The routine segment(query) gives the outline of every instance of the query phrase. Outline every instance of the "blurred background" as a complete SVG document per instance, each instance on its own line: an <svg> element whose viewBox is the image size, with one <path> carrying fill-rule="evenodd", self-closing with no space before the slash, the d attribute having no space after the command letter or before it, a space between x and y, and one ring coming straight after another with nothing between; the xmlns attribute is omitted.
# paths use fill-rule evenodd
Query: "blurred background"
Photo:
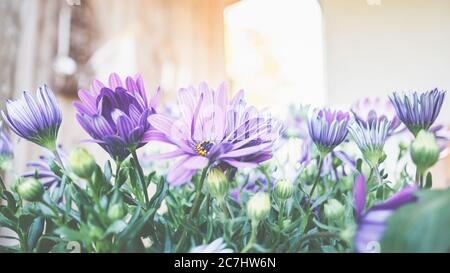
<svg viewBox="0 0 450 273"><path fill-rule="evenodd" d="M107 159L106 153L94 144L79 143L88 138L76 121L72 101L76 99L78 88L89 88L94 77L106 82L109 73L116 72L123 76L141 73L144 77L147 89L152 95L159 84L164 92L163 102L174 102L177 88L206 81L214 87L226 80L234 93L241 88L245 89L248 101L260 107L266 107L282 119L286 116L289 104L329 105L346 109L360 97L385 97L393 91L426 91L436 87L448 90L450 85L450 1L444 0L170 0L0 0L0 100L16 97L24 90L34 91L39 85L46 83L56 92L63 109L63 122L59 140L67 152L76 146L87 146L101 163ZM37 146L14 138L15 149L14 170L19 173L25 170L26 162L37 159L42 152ZM449 159L445 158L433 170L437 186L450 185ZM438 121L446 125L450 124L449 97Z"/></svg>

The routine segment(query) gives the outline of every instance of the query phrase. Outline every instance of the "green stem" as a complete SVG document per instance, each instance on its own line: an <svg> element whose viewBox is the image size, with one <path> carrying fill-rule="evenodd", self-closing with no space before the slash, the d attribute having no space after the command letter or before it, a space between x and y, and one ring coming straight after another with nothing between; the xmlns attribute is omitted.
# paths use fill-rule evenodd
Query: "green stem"
<svg viewBox="0 0 450 273"><path fill-rule="evenodd" d="M199 212L200 206L203 200L202 195L202 190L203 186L209 166L207 166L207 167L203 169L199 183L196 185L195 192L195 196L194 200L193 205L190 211L190 217L194 220L198 213ZM176 249L176 253L177 251L178 253L183 246L184 245L187 238L187 233L183 227L181 231L183 233L182 234Z"/></svg>
<svg viewBox="0 0 450 273"><path fill-rule="evenodd" d="M320 179L321 172L323 167L323 161L324 157L322 154L319 158L319 164L317 176L316 175L315 181L311 190L309 194L310 201L312 198L312 196L318 183Z"/></svg>
<svg viewBox="0 0 450 273"><path fill-rule="evenodd" d="M286 201L281 201L280 203L280 207L278 217L278 224L280 231L283 229L283 219L285 207Z"/></svg>
<svg viewBox="0 0 450 273"><path fill-rule="evenodd" d="M230 219L231 217L230 212L229 212L227 207L226 205L226 201L224 200L219 200L218 202L219 206L223 211L226 219Z"/></svg>
<svg viewBox="0 0 450 273"><path fill-rule="evenodd" d="M259 222L257 221L252 221L251 225L251 227L252 225L250 238L247 244L243 249L241 252L243 253L247 253L249 251L253 248L253 244L255 243L256 239L257 232L257 228L259 224Z"/></svg>
<svg viewBox="0 0 450 273"><path fill-rule="evenodd" d="M57 225L58 224L60 226L64 226L64 224L62 220L60 218L58 210L54 205L49 203L42 199L41 202L43 204L50 209L55 216L55 219L54 219Z"/></svg>
<svg viewBox="0 0 450 273"><path fill-rule="evenodd" d="M206 176L208 168L209 167L207 167L203 169L200 180L195 190L195 197L193 205L191 209L190 214L192 217L196 217L198 213L203 199L202 190L203 186Z"/></svg>
<svg viewBox="0 0 450 273"><path fill-rule="evenodd" d="M416 184L418 184L422 189L423 173L419 168L416 168L415 180Z"/></svg>
<svg viewBox="0 0 450 273"><path fill-rule="evenodd" d="M143 170L139 162L138 155L137 157L136 149L133 149L131 152L135 162L136 166L137 167L140 180L144 196L146 206L148 206L149 202L149 199L144 175Z"/></svg>
<svg viewBox="0 0 450 273"><path fill-rule="evenodd" d="M122 162L122 161L117 160L116 163L115 178L115 186L117 186L117 181L119 174Z"/></svg>
<svg viewBox="0 0 450 273"><path fill-rule="evenodd" d="M381 176L379 172L379 166L377 163L375 166L374 164L373 171L375 172L377 180L378 180L378 184L382 184L383 181Z"/></svg>
<svg viewBox="0 0 450 273"><path fill-rule="evenodd" d="M60 164L60 166L63 170L67 170L66 169L64 165L63 161L56 147L53 151L52 151L55 156L56 161Z"/></svg>

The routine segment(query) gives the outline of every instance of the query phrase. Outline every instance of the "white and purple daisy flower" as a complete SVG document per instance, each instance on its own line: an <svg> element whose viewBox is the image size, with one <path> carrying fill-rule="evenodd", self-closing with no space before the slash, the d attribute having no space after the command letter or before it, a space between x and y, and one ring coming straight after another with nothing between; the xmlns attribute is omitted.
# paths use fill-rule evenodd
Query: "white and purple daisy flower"
<svg viewBox="0 0 450 273"><path fill-rule="evenodd" d="M153 157L159 159L180 158L169 171L167 178L172 185L179 185L189 181L196 171L215 163L220 163L238 168L249 167L254 167L272 157L272 150L274 142L279 138L282 128L280 121L264 115L255 108L246 104L244 100L244 91L239 91L232 99L228 99L228 90L225 84L221 84L217 90L210 89L206 83L201 83L198 89L192 87L180 89L178 93L178 102L182 115L178 120L159 114L151 115L148 120L152 126L165 135L167 139L158 139L176 146L176 151Z"/></svg>
<svg viewBox="0 0 450 273"><path fill-rule="evenodd" d="M348 134L348 126L350 119L350 114L347 112L337 111L333 111L329 109L315 109L309 119L309 133L312 140L315 144L323 156L327 154L332 151L335 147L342 143L346 138Z"/></svg>
<svg viewBox="0 0 450 273"><path fill-rule="evenodd" d="M383 150L385 142L391 127L391 123L385 116L377 117L376 112L371 112L368 117L366 121L356 118L349 128L350 133L353 139L354 140L364 156L364 157L372 167L376 166L383 155L384 151Z"/></svg>
<svg viewBox="0 0 450 273"><path fill-rule="evenodd" d="M357 101L352 105L351 110L355 119L362 122L365 122L373 116L376 115L380 118L385 117L390 123L389 131L388 136L394 135L399 133L406 129L404 126L399 126L401 125L401 121L398 117L392 104L389 100L383 100L378 97L376 98L365 98Z"/></svg>

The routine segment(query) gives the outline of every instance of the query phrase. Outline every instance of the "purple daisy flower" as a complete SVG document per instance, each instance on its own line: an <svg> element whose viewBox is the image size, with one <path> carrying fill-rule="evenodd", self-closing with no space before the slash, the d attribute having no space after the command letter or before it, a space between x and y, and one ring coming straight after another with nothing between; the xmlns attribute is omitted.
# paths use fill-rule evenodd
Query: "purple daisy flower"
<svg viewBox="0 0 450 273"><path fill-rule="evenodd" d="M365 189L365 180L363 176L359 176L355 183L354 197L355 199L355 208L358 224L358 228L354 238L355 248L356 252L370 252L376 250L376 247L379 243L387 227L387 220L395 211L404 205L414 202L418 199L414 194L417 189L417 186L409 186L403 189L381 204L371 207L364 215L365 197L366 194Z"/></svg>
<svg viewBox="0 0 450 273"><path fill-rule="evenodd" d="M446 91L440 91L437 89L420 94L416 92L400 95L395 92L389 97L400 119L415 137L420 130L428 130L435 121L439 114L445 97Z"/></svg>
<svg viewBox="0 0 450 273"><path fill-rule="evenodd" d="M153 158L165 159L179 157L180 159L169 171L167 178L172 185L178 185L189 181L196 171L216 162L239 168L248 167L255 167L259 163L271 158L274 141L279 138L282 128L281 123L269 116L265 116L253 107L245 105L243 90L239 91L234 98L228 100L228 90L225 84L221 84L216 92L210 88L203 82L198 89L192 87L179 89L178 103L182 114L180 119L176 120L157 113L149 117L150 124L165 135L168 140L162 140L178 147L175 151Z"/></svg>
<svg viewBox="0 0 450 273"><path fill-rule="evenodd" d="M378 97L374 99L366 98L358 101L352 105L352 112L356 120L363 122L365 122L375 115L379 118L385 117L390 123L389 131L388 136L394 135L399 133L406 129L404 126L399 126L401 125L401 121L398 117L392 104L389 100L383 101Z"/></svg>
<svg viewBox="0 0 450 273"><path fill-rule="evenodd" d="M385 116L377 117L376 112L371 112L371 113L366 121L356 118L349 128L350 133L352 137L358 146L365 158L369 163L373 167L377 165L384 153L383 148L389 131L391 127L391 123Z"/></svg>
<svg viewBox="0 0 450 273"><path fill-rule="evenodd" d="M92 91L81 89L78 93L80 100L73 103L77 110L77 119L81 125L93 139L93 141L97 143L103 148L116 160L123 160L134 150L144 145L150 140L154 138L158 138L158 134L153 134L147 118L154 113L160 97L160 89L158 88L155 96L150 100L148 100L142 77L138 76L135 78L127 77L124 85L118 75L114 73L109 76L109 87L97 80L93 80Z"/></svg>
<svg viewBox="0 0 450 273"><path fill-rule="evenodd" d="M2 117L11 129L14 132L21 137L53 151L56 151L56 139L62 120L61 110L51 89L45 85L38 88L36 95L36 99L31 96L27 91L24 91L21 99L13 100L8 100L6 104L6 111L2 111Z"/></svg>
<svg viewBox="0 0 450 273"><path fill-rule="evenodd" d="M345 140L348 134L348 126L350 118L350 114L347 112L338 111L334 111L327 109L316 109L313 113L309 120L309 133L312 140L315 144L322 155L325 155L332 151L333 149Z"/></svg>

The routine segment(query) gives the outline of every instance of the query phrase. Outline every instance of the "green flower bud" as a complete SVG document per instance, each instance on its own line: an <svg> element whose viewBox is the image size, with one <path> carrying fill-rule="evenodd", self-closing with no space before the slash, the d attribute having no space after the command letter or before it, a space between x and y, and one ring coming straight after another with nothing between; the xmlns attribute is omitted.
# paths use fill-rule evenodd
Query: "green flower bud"
<svg viewBox="0 0 450 273"><path fill-rule="evenodd" d="M284 201L292 197L292 196L294 192L294 184L289 181L283 179L277 181L274 189L275 195L279 200Z"/></svg>
<svg viewBox="0 0 450 273"><path fill-rule="evenodd" d="M70 155L70 164L73 171L79 177L87 179L91 177L96 167L96 163L93 157L92 156L86 149L82 148L76 148Z"/></svg>
<svg viewBox="0 0 450 273"><path fill-rule="evenodd" d="M340 238L346 242L350 244L352 243L355 233L355 228L352 226L346 228L339 233Z"/></svg>
<svg viewBox="0 0 450 273"><path fill-rule="evenodd" d="M223 201L225 197L229 190L229 182L227 178L221 169L217 168L214 168L210 170L208 175L206 179L206 186L208 190L212 197L219 199L219 201Z"/></svg>
<svg viewBox="0 0 450 273"><path fill-rule="evenodd" d="M89 235L92 241L93 240L98 240L102 238L104 233L102 229L99 227L95 226L91 226L90 230L89 231Z"/></svg>
<svg viewBox="0 0 450 273"><path fill-rule="evenodd" d="M126 212L126 209L122 203L118 203L111 205L108 210L107 214L110 219L111 220L113 221L121 219L125 216Z"/></svg>
<svg viewBox="0 0 450 273"><path fill-rule="evenodd" d="M418 134L415 140L412 142L410 151L412 159L421 173L425 172L425 171L431 167L438 161L439 157L439 148L436 141L435 136L431 133L421 130Z"/></svg>
<svg viewBox="0 0 450 273"><path fill-rule="evenodd" d="M20 196L23 199L27 201L34 202L39 201L42 197L44 193L44 189L43 186L40 181L34 178L31 178L24 181L17 186L17 192Z"/></svg>
<svg viewBox="0 0 450 273"><path fill-rule="evenodd" d="M339 220L343 218L345 212L345 208L344 207L338 200L334 199L329 199L325 205L324 206L324 213L326 217L330 220Z"/></svg>
<svg viewBox="0 0 450 273"><path fill-rule="evenodd" d="M248 216L252 221L259 222L263 220L268 216L270 212L271 206L270 196L266 193L262 192L258 192L258 193L251 197L248 202L247 205L247 212Z"/></svg>

